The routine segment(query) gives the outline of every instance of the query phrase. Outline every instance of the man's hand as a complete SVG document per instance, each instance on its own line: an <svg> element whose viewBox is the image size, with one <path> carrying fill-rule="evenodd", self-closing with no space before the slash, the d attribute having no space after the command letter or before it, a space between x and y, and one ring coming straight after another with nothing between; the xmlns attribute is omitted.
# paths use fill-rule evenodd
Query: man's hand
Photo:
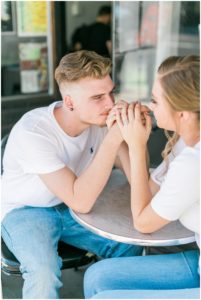
<svg viewBox="0 0 201 300"><path fill-rule="evenodd" d="M117 122L120 129L123 137L130 149L136 150L146 146L147 141L151 132L152 124L151 117L149 116L149 112L142 112L140 103L135 104L131 103L126 111L124 108L121 112L117 112Z"/></svg>
<svg viewBox="0 0 201 300"><path fill-rule="evenodd" d="M134 108L137 102L138 101L134 101L130 103L125 102L127 101L121 100L117 102L111 110L106 121L106 123L109 130L116 121L117 119L117 113L119 112L121 113L122 111L126 112L127 115L128 113L128 108L130 104L133 104ZM145 124L145 115L149 113L150 111L150 109L145 105L141 105L141 119L144 126Z"/></svg>
<svg viewBox="0 0 201 300"><path fill-rule="evenodd" d="M128 108L129 103L125 102L127 101L121 100L117 102L111 110L106 121L106 123L109 130L116 121L116 112L117 110L121 111L124 107L127 108Z"/></svg>

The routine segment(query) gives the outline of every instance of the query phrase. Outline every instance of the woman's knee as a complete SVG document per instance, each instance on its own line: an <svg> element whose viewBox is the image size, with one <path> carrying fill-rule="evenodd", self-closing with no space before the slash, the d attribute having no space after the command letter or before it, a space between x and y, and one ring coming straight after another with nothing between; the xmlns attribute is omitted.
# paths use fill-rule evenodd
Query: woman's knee
<svg viewBox="0 0 201 300"><path fill-rule="evenodd" d="M110 283L111 279L114 275L112 265L110 269L110 262L114 261L112 260L114 259L106 259L98 262L94 264L90 267L87 270L84 277L84 290L85 298L90 298L97 293L108 288L108 283ZM110 273L110 270L112 274L108 274ZM108 270L107 271L107 272L104 271Z"/></svg>

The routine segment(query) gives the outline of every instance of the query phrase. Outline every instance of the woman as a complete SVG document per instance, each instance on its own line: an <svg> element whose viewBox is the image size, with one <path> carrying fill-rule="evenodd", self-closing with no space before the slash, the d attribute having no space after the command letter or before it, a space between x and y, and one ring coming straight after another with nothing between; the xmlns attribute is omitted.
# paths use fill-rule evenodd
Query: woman
<svg viewBox="0 0 201 300"><path fill-rule="evenodd" d="M173 220L179 220L187 228L195 232L196 240L199 245L199 186L200 182L199 175L199 114L200 110L199 105L199 75L200 71L199 56L187 56L185 57L168 57L160 66L153 87L150 107L160 128L173 132L171 137L168 133L168 142L163 152L164 159L161 165L149 176L146 163L146 146L151 130L151 118L148 113L144 113L144 122L141 117L141 103L129 105L128 109L124 108L121 112L116 111L116 119L124 139L128 145L131 165L131 205L134 227L143 233L150 233L158 230ZM99 262L88 269L85 276L85 297L89 298L103 291L108 291L111 299L112 289L115 294L114 298L122 298L122 293L127 298L135 298L134 291L141 290L158 290L159 294L153 297L165 298L165 290L173 290L168 297L174 298L174 289L182 293L182 289L199 288L199 275L198 268L199 254L198 249L179 253L147 256L109 259ZM116 294L114 290L119 290ZM150 292L148 299L152 293Z"/></svg>

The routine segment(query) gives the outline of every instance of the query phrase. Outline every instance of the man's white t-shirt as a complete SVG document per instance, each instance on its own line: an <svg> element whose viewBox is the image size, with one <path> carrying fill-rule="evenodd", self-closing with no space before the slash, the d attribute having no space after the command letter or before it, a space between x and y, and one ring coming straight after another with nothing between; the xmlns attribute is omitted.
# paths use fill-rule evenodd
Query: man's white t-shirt
<svg viewBox="0 0 201 300"><path fill-rule="evenodd" d="M63 131L55 119L53 111L56 106L60 106L62 102L53 102L49 107L38 108L26 113L15 125L11 132L7 143L3 160L3 165L4 171L2 177L2 218L11 210L25 206L42 207L49 207L54 206L62 202L60 199L56 198L54 194L49 191L38 175L53 172L66 166L72 170L78 176L91 163L99 147L102 142L107 131L106 127L102 128L94 125L85 130L78 137L70 137Z"/></svg>
<svg viewBox="0 0 201 300"><path fill-rule="evenodd" d="M200 143L198 143L193 147L186 146L182 140L180 139L176 144L168 158L169 160L168 171L166 168L166 164L164 161L152 172L151 177L153 181L160 185L160 190L153 198L151 202L151 206L156 213L163 218L171 221L178 220L188 229L196 233L196 240L199 245L200 225Z"/></svg>

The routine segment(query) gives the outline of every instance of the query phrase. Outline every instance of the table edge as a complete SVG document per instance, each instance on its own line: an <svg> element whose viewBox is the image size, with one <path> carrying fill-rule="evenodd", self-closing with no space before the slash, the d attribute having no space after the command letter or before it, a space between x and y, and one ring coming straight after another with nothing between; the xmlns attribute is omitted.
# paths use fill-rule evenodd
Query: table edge
<svg viewBox="0 0 201 300"><path fill-rule="evenodd" d="M145 241L140 239L136 239L127 237L122 237L122 236L111 233L106 232L87 223L79 218L73 210L69 208L70 213L74 220L84 227L91 231L92 232L106 238L123 243L138 245L143 246L158 246L156 247L163 246L174 246L188 244L194 242L195 242L195 236L188 237L176 239L162 240L148 240L148 239Z"/></svg>

